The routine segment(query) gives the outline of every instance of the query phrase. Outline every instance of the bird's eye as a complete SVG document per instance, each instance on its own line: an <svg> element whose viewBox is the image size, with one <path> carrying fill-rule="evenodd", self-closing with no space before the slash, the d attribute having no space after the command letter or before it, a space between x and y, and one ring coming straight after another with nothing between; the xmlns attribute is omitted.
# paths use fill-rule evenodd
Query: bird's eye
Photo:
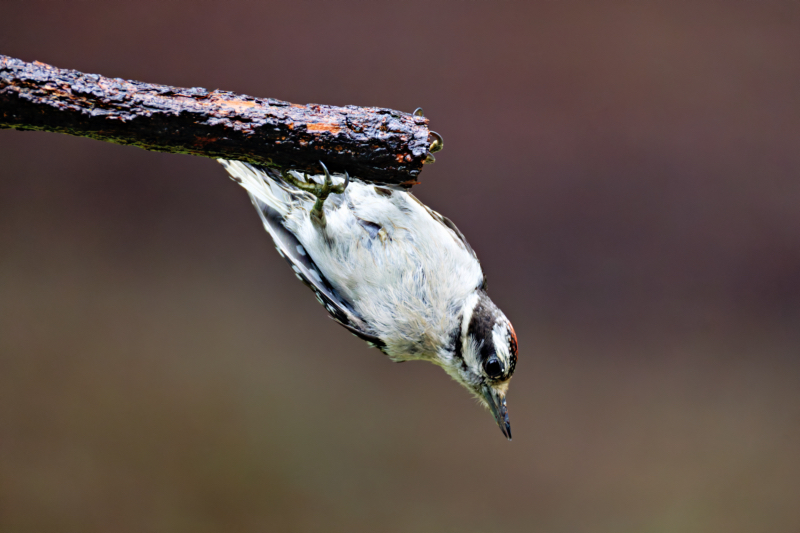
<svg viewBox="0 0 800 533"><path fill-rule="evenodd" d="M502 377L503 373L503 364L498 358L493 356L486 360L483 366L484 370L488 377L495 379Z"/></svg>

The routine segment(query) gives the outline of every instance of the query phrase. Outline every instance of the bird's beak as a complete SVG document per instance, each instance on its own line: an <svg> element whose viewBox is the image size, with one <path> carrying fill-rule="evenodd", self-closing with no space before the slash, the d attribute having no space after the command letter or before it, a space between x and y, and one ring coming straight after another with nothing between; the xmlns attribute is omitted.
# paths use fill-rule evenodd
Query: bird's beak
<svg viewBox="0 0 800 533"><path fill-rule="evenodd" d="M506 403L505 395L502 395L488 385L484 383L481 387L481 392L489 407L497 423L505 437L510 441L511 437L510 423Z"/></svg>

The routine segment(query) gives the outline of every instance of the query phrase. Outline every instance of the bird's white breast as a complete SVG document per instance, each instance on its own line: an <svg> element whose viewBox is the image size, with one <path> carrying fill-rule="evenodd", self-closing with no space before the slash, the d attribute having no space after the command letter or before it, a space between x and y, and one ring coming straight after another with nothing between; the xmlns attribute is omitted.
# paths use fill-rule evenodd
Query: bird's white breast
<svg viewBox="0 0 800 533"><path fill-rule="evenodd" d="M451 230L435 219L421 203L408 193L395 190L389 196L376 192L375 186L353 181L338 201L325 203L327 226L323 231L312 223L308 214L311 202L289 213L286 224L306 249L322 273L339 293L348 300L374 331L379 332L389 355L397 359L425 358L434 356L435 348L446 344L451 333L460 326L455 319L466 298L481 281L483 276L478 262Z"/></svg>

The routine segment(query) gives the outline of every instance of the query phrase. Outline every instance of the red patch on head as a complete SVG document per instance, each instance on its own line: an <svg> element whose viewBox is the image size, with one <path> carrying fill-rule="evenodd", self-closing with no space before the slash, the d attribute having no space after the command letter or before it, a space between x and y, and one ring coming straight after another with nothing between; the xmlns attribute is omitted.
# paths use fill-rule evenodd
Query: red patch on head
<svg viewBox="0 0 800 533"><path fill-rule="evenodd" d="M517 344L517 338L513 326L509 323L510 339L510 346L512 355L516 358L517 354L518 345Z"/></svg>

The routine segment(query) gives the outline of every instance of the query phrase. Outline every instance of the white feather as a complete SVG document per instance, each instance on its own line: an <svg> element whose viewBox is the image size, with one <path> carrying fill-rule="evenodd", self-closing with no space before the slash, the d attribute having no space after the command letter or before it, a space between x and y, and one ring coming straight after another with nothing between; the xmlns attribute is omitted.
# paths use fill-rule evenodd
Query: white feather
<svg viewBox="0 0 800 533"><path fill-rule="evenodd" d="M453 331L461 328L457 318L467 299L481 282L483 276L478 260L459 238L410 193L395 189L390 196L378 193L374 185L352 180L343 195L331 195L324 206L327 224L324 229L313 223L309 214L315 198L294 190L290 192L262 171L241 163L221 161L231 175L245 188L252 198L273 207L284 219L284 227L293 233L327 280L386 344L385 352L395 360L437 358L437 348L448 345Z"/></svg>

